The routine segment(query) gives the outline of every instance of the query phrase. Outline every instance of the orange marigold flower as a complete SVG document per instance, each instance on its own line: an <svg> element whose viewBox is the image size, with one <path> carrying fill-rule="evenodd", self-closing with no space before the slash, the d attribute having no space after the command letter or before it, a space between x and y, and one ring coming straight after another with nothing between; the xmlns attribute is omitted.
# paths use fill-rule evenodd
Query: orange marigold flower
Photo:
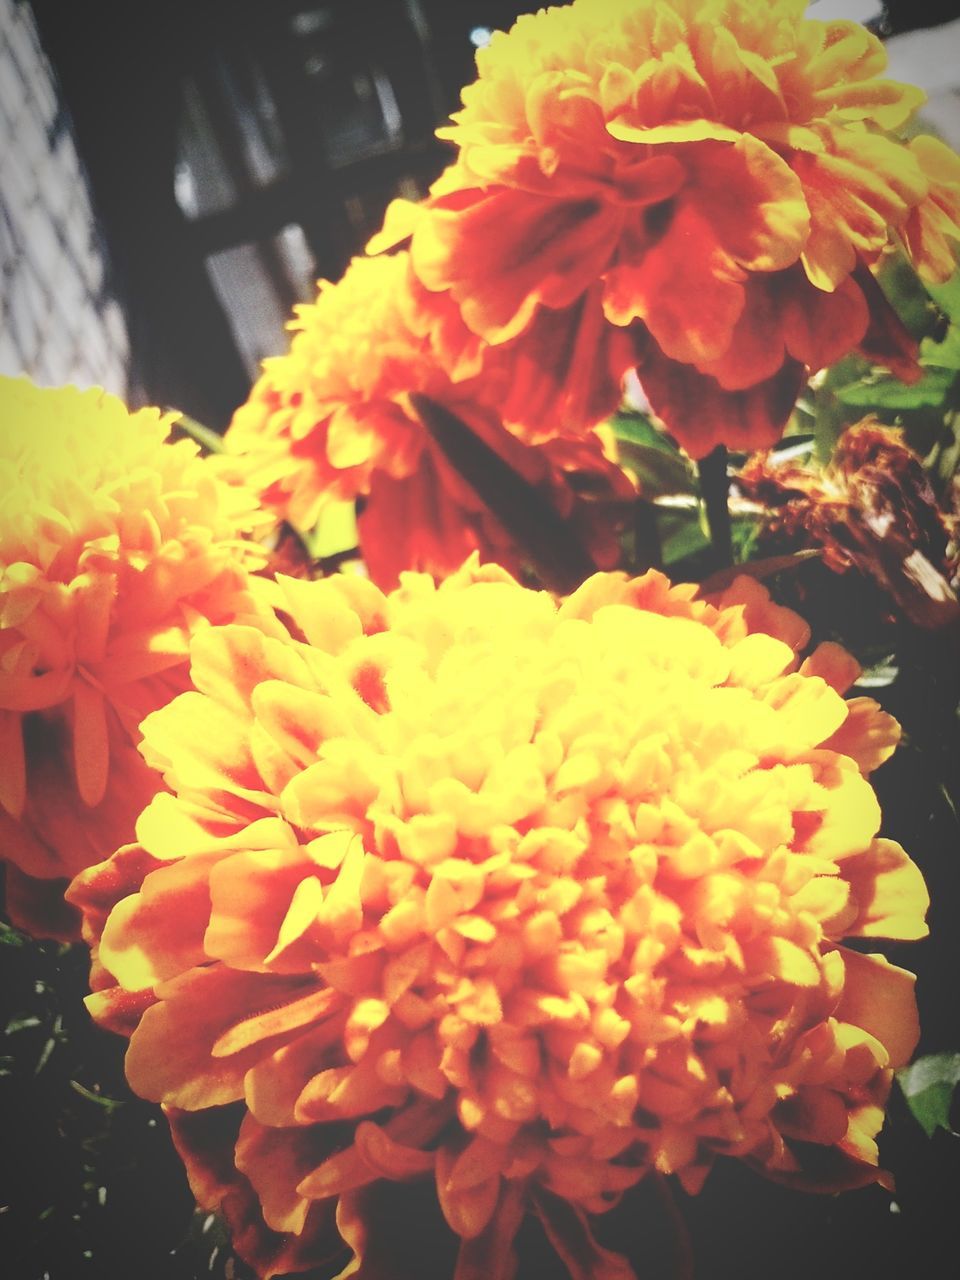
<svg viewBox="0 0 960 1280"><path fill-rule="evenodd" d="M542 450L529 447L504 426L504 415L518 399L543 404L543 370L522 356L510 368L511 392L506 394L504 364L480 372L485 345L464 326L453 301L423 289L410 271L407 255L353 261L338 284L321 283L317 302L297 307L289 352L267 360L247 402L237 411L225 438L229 457L219 461L261 493L262 499L299 530L310 531L327 503L363 497L358 533L367 567L376 581L393 586L402 570L410 568L441 574L454 570L473 549L518 569L522 561L511 537L432 440L410 402L414 392L444 404L466 422L477 437L529 485L539 489L561 517L580 527L600 567L611 567L620 552L615 537L594 521L564 479L566 472L586 472L619 497L633 497L633 488L621 470L606 458L600 438L592 434L577 441L550 440ZM552 342L549 324L538 335L552 359L561 360L565 352ZM591 410L597 420L615 406L616 396Z"/></svg>
<svg viewBox="0 0 960 1280"><path fill-rule="evenodd" d="M0 855L7 863L7 907L24 928L57 936L70 932L70 916L63 913L63 882L131 838L136 816L160 783L135 750L141 718L187 687L188 638L202 622L227 622L251 608L246 571L262 562L260 550L240 537L258 521L251 493L229 488L211 474L192 442L165 443L175 417L150 408L131 414L119 400L99 390L40 389L25 379L0 380L3 421L0 449Z"/></svg>
<svg viewBox="0 0 960 1280"><path fill-rule="evenodd" d="M456 1280L509 1280L515 1273L511 1241L525 1212L535 1213L574 1276L588 1257L605 1277L633 1272L594 1241L589 1218L610 1208L651 1170L675 1174L694 1191L721 1154L802 1187L842 1189L878 1179L876 1137L893 1070L908 1061L918 1033L911 975L876 955L843 948L841 939L920 938L927 896L919 872L896 843L876 837L881 815L866 773L893 752L899 727L867 699L843 700L857 664L832 643L797 662L810 631L746 578L712 603L658 575L596 574L562 604L473 559L441 585L412 573L388 596L363 579L281 580L286 639L236 625L205 630L191 644L195 689L146 719L143 752L170 785L140 816L137 844L77 878L71 890L98 956L91 1011L103 1024L131 1035L126 1068L134 1091L165 1106L200 1203L225 1212L241 1250L265 1277L308 1268L349 1245L362 1275L368 1248L389 1251L388 1183L430 1185L459 1247Z"/></svg>
<svg viewBox="0 0 960 1280"><path fill-rule="evenodd" d="M890 310L868 274L896 233L923 274L943 279L954 269L952 243L960 238L960 161L932 138L903 143L896 132L924 99L921 90L880 78L887 60L880 41L856 22L808 20L804 0L578 0L522 17L477 54L478 80L463 91L463 108L439 134L459 147L456 159L418 211L395 204L375 247L412 233L412 265L428 289L451 293L470 329L492 344L515 340L539 323L544 311L571 318L593 297L607 324L631 335L640 374L653 406L691 454L700 458L720 440L745 449L769 446L779 435L806 372L833 362L869 338L871 319ZM909 372L910 341L901 329L899 366Z"/></svg>

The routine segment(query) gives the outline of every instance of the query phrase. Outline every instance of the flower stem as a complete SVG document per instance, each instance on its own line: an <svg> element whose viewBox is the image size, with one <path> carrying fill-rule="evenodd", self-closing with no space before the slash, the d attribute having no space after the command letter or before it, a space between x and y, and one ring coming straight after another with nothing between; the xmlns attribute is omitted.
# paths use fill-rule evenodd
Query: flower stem
<svg viewBox="0 0 960 1280"><path fill-rule="evenodd" d="M729 486L727 448L723 445L718 445L697 464L701 490L713 552L714 570L722 569L732 564L733 560L730 513L728 504Z"/></svg>

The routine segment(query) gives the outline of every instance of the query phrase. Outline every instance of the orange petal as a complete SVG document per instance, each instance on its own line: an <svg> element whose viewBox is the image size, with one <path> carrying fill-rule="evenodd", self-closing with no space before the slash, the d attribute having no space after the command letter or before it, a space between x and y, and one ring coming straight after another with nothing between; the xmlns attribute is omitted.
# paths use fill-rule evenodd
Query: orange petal
<svg viewBox="0 0 960 1280"><path fill-rule="evenodd" d="M788 272L774 282L775 292L780 309L783 337L788 352L814 372L835 362L855 349L866 334L870 317L868 305L863 292L855 280L845 277L831 293L814 288L803 275Z"/></svg>
<svg viewBox="0 0 960 1280"><path fill-rule="evenodd" d="M366 1163L383 1177L392 1180L400 1180L417 1176L432 1171L435 1163L435 1152L418 1149L396 1141L380 1126L370 1121L363 1121L357 1127L354 1139L357 1149Z"/></svg>
<svg viewBox="0 0 960 1280"><path fill-rule="evenodd" d="M881 813L876 794L852 761L825 751L810 753L821 764L814 774L826 792L817 803L817 811L821 817L820 825L803 841L804 849L815 856L830 861L840 860L865 850L879 829Z"/></svg>
<svg viewBox="0 0 960 1280"><path fill-rule="evenodd" d="M275 1005L231 1026L211 1046L211 1055L218 1058L229 1057L277 1036L290 1034L325 1018L340 1008L343 999L340 993L330 988L320 988L283 1004Z"/></svg>
<svg viewBox="0 0 960 1280"><path fill-rule="evenodd" d="M496 345L525 330L539 302L554 308L569 306L603 273L614 253L622 216L617 209L595 200L559 200L509 188L493 188L489 193L474 191L471 205L455 210L431 209L414 232L410 258L417 276L431 291L449 289L462 308L463 319L471 330Z"/></svg>
<svg viewBox="0 0 960 1280"><path fill-rule="evenodd" d="M118 987L109 987L86 996L84 1002L90 1014L99 1026L116 1034L128 1037L133 1034L145 1010L156 1001L152 990L130 992Z"/></svg>
<svg viewBox="0 0 960 1280"><path fill-rule="evenodd" d="M929 930L925 922L925 914L929 904L929 896L921 871L896 842L877 838L865 852L845 860L842 864L842 877L851 884L854 903L858 910L855 920L844 928L845 937L875 937L902 940L916 940L927 936Z"/></svg>
<svg viewBox="0 0 960 1280"><path fill-rule="evenodd" d="M309 1081L340 1059L340 1045L346 1014L345 1008L331 1013L316 1027L306 1031L296 1039L263 1057L248 1071L244 1084L246 1099L251 1111L264 1125L286 1127L297 1124L296 1103Z"/></svg>
<svg viewBox="0 0 960 1280"><path fill-rule="evenodd" d="M378 1171L366 1163L356 1145L350 1145L344 1150L339 1150L324 1160L303 1177L297 1187L298 1194L309 1199L320 1199L340 1195L366 1185L380 1177Z"/></svg>
<svg viewBox="0 0 960 1280"><path fill-rule="evenodd" d="M664 355L671 360L689 363L714 360L726 353L745 303L744 274L719 248L709 216L688 201L676 210L664 237L635 261L623 260L608 273L603 307L610 322L626 326L638 318L644 321Z"/></svg>
<svg viewBox="0 0 960 1280"><path fill-rule="evenodd" d="M960 238L960 161L955 152L934 137L919 135L908 144L929 184L928 194L912 211L904 230L904 237L908 251L923 277L940 283L948 280L956 268L956 243Z"/></svg>
<svg viewBox="0 0 960 1280"><path fill-rule="evenodd" d="M74 715L73 737L75 770L78 790L85 804L92 807L100 803L106 790L109 765L109 751L107 731L106 707L103 694L81 678L75 682L73 695Z"/></svg>
<svg viewBox="0 0 960 1280"><path fill-rule="evenodd" d="M498 1202L488 1224L478 1235L462 1241L458 1254L453 1280L514 1280L517 1262L511 1246L525 1215L525 1191L522 1182L510 1180L504 1182Z"/></svg>
<svg viewBox="0 0 960 1280"><path fill-rule="evenodd" d="M266 959L277 945L279 934L296 888L314 868L305 854L295 847L286 849L244 849L226 856L211 868L209 889L211 906L208 929L204 941L205 950L211 958L220 959L236 968L261 969L265 967Z"/></svg>
<svg viewBox="0 0 960 1280"><path fill-rule="evenodd" d="M750 575L740 575L717 597L711 599L721 609L739 605L743 607L743 616L750 633L762 633L781 640L796 652L808 643L810 632L809 625L794 611L774 603L767 588Z"/></svg>
<svg viewBox="0 0 960 1280"><path fill-rule="evenodd" d="M249 711L251 692L263 680L280 678L292 684L310 685L309 673L304 663L293 649L266 636L255 628L236 624L228 626L209 628L197 633L190 646L191 678L196 688L232 710L244 712Z"/></svg>
<svg viewBox="0 0 960 1280"><path fill-rule="evenodd" d="M883 956L876 954L865 955L839 948L845 967L844 989L836 1015L839 1020L848 1022L867 1031L885 1047L890 1056L889 1066L896 1069L907 1064L919 1039L919 1021L914 993L915 975L889 963Z"/></svg>
<svg viewBox="0 0 960 1280"><path fill-rule="evenodd" d="M744 946L743 951L748 968L755 973L764 974L799 987L815 987L820 981L820 969L810 952L785 938L772 935L766 935Z"/></svg>
<svg viewBox="0 0 960 1280"><path fill-rule="evenodd" d="M0 804L12 818L20 818L26 801L26 767L22 729L22 715L18 712L0 708L0 792Z"/></svg>
<svg viewBox="0 0 960 1280"><path fill-rule="evenodd" d="M847 705L838 694L819 678L793 673L776 680L765 693L763 700L777 711L776 728L771 731L774 736L781 736L792 755L821 744L843 724L847 716Z"/></svg>
<svg viewBox="0 0 960 1280"><path fill-rule="evenodd" d="M696 459L702 458L720 443L747 452L769 447L778 440L794 407L805 378L804 367L797 361L788 358L773 377L742 390L725 392L716 380L688 365L668 360L652 342L637 369L644 390L654 411L690 456Z"/></svg>
<svg viewBox="0 0 960 1280"><path fill-rule="evenodd" d="M329 1158L346 1136L342 1127L329 1125L289 1128L266 1127L248 1114L243 1119L235 1148L236 1169L248 1178L257 1194L266 1224L276 1232L298 1234L303 1232L311 1205L311 1200L298 1192L298 1185L315 1169Z"/></svg>
<svg viewBox="0 0 960 1280"><path fill-rule="evenodd" d="M819 644L800 666L800 674L807 676L818 676L837 692L842 695L855 683L861 672L861 666L852 655L840 645L830 641L826 641Z"/></svg>
<svg viewBox="0 0 960 1280"><path fill-rule="evenodd" d="M217 965L191 970L158 988L159 1001L149 1009L132 1037L126 1059L127 1076L132 1088L142 1097L189 1110L222 1105L242 1098L244 1074L259 1058L277 1047L276 1039L285 1035L288 1039L295 1031L277 1028L275 1040L255 1043L230 1056L213 1057L213 1046L233 1029L264 1013L264 1005L273 1008L293 1000L304 991L304 981L238 973Z"/></svg>
<svg viewBox="0 0 960 1280"><path fill-rule="evenodd" d="M927 188L916 158L900 143L876 133L833 130L831 153L797 152L792 159L792 167L800 179L812 217L810 232L802 258L809 278L816 287L831 292L854 270L858 253L872 261L888 241L888 226L902 226L911 207L923 197Z"/></svg>
<svg viewBox="0 0 960 1280"><path fill-rule="evenodd" d="M9 710L20 711L42 710L60 704L68 694L73 678L72 666L61 670L50 670L38 676L14 676L0 671L0 705Z"/></svg>
<svg viewBox="0 0 960 1280"><path fill-rule="evenodd" d="M207 882L210 872L211 854L165 865L147 875L138 891L118 902L107 919L100 941L99 958L126 990L134 991L152 987L206 960L202 939L209 919L210 903Z"/></svg>
<svg viewBox="0 0 960 1280"><path fill-rule="evenodd" d="M444 1145L436 1152L436 1182L439 1201L445 1218L453 1230L464 1239L470 1239L479 1235L488 1226L499 1199L501 1180L498 1173L484 1181L465 1187L451 1186L451 1176L459 1158L459 1153Z"/></svg>
<svg viewBox="0 0 960 1280"><path fill-rule="evenodd" d="M145 877L162 864L139 845L133 843L120 847L112 856L101 862L87 867L76 875L67 892L67 898L85 915L86 937L98 940L110 913L120 900L138 891Z"/></svg>
<svg viewBox="0 0 960 1280"><path fill-rule="evenodd" d="M800 1089L793 1097L777 1106L772 1117L778 1129L787 1136L828 1146L836 1145L847 1133L849 1118L848 1107L840 1094L828 1088L813 1087Z"/></svg>
<svg viewBox="0 0 960 1280"><path fill-rule="evenodd" d="M568 1270L571 1280L637 1280L635 1273L625 1258L601 1247L594 1237L584 1212L577 1206L543 1191L537 1191L534 1201L534 1207L551 1243Z"/></svg>
<svg viewBox="0 0 960 1280"><path fill-rule="evenodd" d="M887 760L895 751L901 736L900 725L893 716L886 712L871 698L859 697L847 701L848 717L834 734L823 742L823 747L837 752L855 761L862 774L867 775Z"/></svg>
<svg viewBox="0 0 960 1280"><path fill-rule="evenodd" d="M223 1214L234 1252L247 1261L261 1280L303 1272L329 1272L331 1262L343 1253L343 1245L334 1225L334 1205L329 1202L310 1206L300 1234L273 1231L263 1220L259 1195L234 1163L234 1147L238 1136L239 1116L232 1108L216 1108L195 1114L168 1108L167 1116L174 1144L186 1168L191 1190L200 1206Z"/></svg>
<svg viewBox="0 0 960 1280"><path fill-rule="evenodd" d="M707 144L692 151L686 161L694 171L693 190L698 201L704 207L717 240L737 264L752 271L769 272L781 270L796 262L809 233L810 216L800 182L781 157L772 149L747 133L730 146L721 143Z"/></svg>

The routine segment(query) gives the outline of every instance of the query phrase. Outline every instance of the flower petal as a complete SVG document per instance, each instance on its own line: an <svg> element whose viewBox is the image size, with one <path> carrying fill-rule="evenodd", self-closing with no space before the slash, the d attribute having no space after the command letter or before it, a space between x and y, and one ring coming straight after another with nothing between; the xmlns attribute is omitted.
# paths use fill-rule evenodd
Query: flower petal
<svg viewBox="0 0 960 1280"><path fill-rule="evenodd" d="M865 852L845 860L842 866L842 877L851 884L853 897L857 910L856 918L844 928L846 936L914 940L926 937L929 931L924 919L929 903L929 895L920 870L908 857L901 847L893 841L877 838Z"/></svg>

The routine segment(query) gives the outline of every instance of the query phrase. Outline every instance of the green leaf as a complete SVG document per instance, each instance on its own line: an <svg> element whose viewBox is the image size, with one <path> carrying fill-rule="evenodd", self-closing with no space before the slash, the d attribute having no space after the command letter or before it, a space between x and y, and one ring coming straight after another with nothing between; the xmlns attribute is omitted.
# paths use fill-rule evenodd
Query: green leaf
<svg viewBox="0 0 960 1280"><path fill-rule="evenodd" d="M26 1015L18 1017L13 1017L7 1024L6 1029L6 1034L10 1035L25 1029L30 1029L41 1025L41 1021L39 1017L32 1015Z"/></svg>
<svg viewBox="0 0 960 1280"><path fill-rule="evenodd" d="M960 1053L941 1053L923 1057L897 1073L897 1078L912 1113L930 1138L938 1127L950 1131L949 1114L953 1093L960 1080Z"/></svg>
<svg viewBox="0 0 960 1280"><path fill-rule="evenodd" d="M113 1098L96 1093L87 1088L75 1079L71 1079L69 1083L70 1087L83 1098L94 1103L108 1111L126 1105L123 1100Z"/></svg>
<svg viewBox="0 0 960 1280"><path fill-rule="evenodd" d="M856 682L856 689L876 689L889 687L897 678L900 670L894 661L895 654L888 654L868 666L864 666Z"/></svg>
<svg viewBox="0 0 960 1280"><path fill-rule="evenodd" d="M851 355L844 358L828 369L813 390L813 430L818 458L823 465L830 461L837 441L849 423L860 415L851 411L838 400L837 390L862 379L869 373L870 365L859 355Z"/></svg>
<svg viewBox="0 0 960 1280"><path fill-rule="evenodd" d="M928 284L926 288L930 295L946 315L956 324L960 325L960 271L956 271L944 284Z"/></svg>
<svg viewBox="0 0 960 1280"><path fill-rule="evenodd" d="M665 495L694 492L694 478L691 469L679 455L674 456L658 448L621 441L619 445L619 462L635 474L639 483L641 495L649 499Z"/></svg>
<svg viewBox="0 0 960 1280"><path fill-rule="evenodd" d="M872 409L903 410L940 407L956 375L952 369L930 368L919 381L910 385L893 378L863 379L836 390L836 397L842 404L865 411Z"/></svg>
<svg viewBox="0 0 960 1280"><path fill-rule="evenodd" d="M695 493L695 471L689 460L680 451L675 443L644 414L621 412L608 422L617 439L619 459L622 465L636 475L643 496L648 499L671 494Z"/></svg>
<svg viewBox="0 0 960 1280"><path fill-rule="evenodd" d="M960 326L951 326L942 342L936 342L929 338L925 339L921 345L921 363L926 367L955 371L960 370Z"/></svg>
<svg viewBox="0 0 960 1280"><path fill-rule="evenodd" d="M621 411L608 420L608 424L618 441L657 448L662 451L679 455L676 444L644 413Z"/></svg>
<svg viewBox="0 0 960 1280"><path fill-rule="evenodd" d="M26 944L26 939L23 933L2 921L0 921L0 945L4 945L21 948Z"/></svg>
<svg viewBox="0 0 960 1280"><path fill-rule="evenodd" d="M320 516L314 528L301 536L309 555L315 560L322 560L356 548L358 544L355 502L351 501L329 502L322 508Z"/></svg>
<svg viewBox="0 0 960 1280"><path fill-rule="evenodd" d="M901 321L915 338L920 338L929 331L936 313L930 301L931 294L935 297L932 289L928 289L920 279L914 267L903 254L894 254L886 262L879 275L883 290Z"/></svg>
<svg viewBox="0 0 960 1280"><path fill-rule="evenodd" d="M710 546L710 540L700 523L699 504L688 509L657 507L657 523L660 536L663 562L665 566L670 566L685 558L698 554Z"/></svg>

